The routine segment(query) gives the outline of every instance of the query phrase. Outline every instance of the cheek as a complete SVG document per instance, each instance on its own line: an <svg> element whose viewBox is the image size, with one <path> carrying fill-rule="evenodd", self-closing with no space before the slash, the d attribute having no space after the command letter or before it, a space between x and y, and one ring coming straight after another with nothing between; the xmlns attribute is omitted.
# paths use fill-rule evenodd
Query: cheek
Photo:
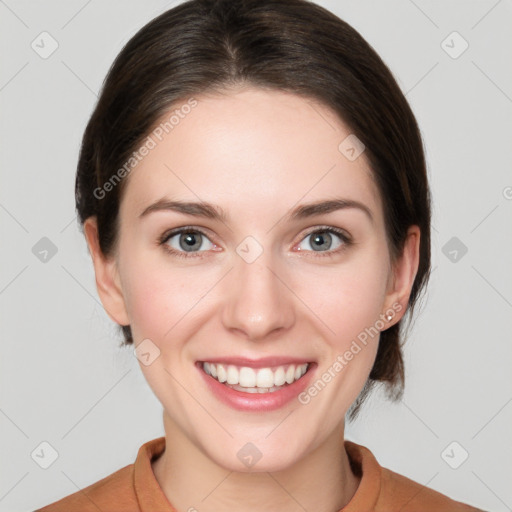
<svg viewBox="0 0 512 512"><path fill-rule="evenodd" d="M123 262L124 271L123 288L124 296L131 327L135 342L148 338L158 345L162 345L172 337L174 347L185 334L184 330L194 325L194 315L201 310L201 300L218 278L212 271L200 270L200 267L188 268L166 258L166 256L144 251L135 250L124 252L128 255Z"/></svg>
<svg viewBox="0 0 512 512"><path fill-rule="evenodd" d="M386 263L375 250L364 257L360 255L345 263L335 267L317 269L313 272L301 272L300 284L297 280L295 289L300 290L298 294L304 301L310 310L326 327L326 338L340 350L348 343L366 329L375 325L381 313L385 296L387 279L387 270Z"/></svg>
<svg viewBox="0 0 512 512"><path fill-rule="evenodd" d="M381 330L384 326L380 318L382 311L387 274L381 260L374 260L372 265L368 260L365 265L351 265L330 273L329 279L309 279L306 286L310 290L307 303L327 328L322 331L326 333L322 341L325 345L317 378L301 397L301 403L307 404L311 401L328 419L322 427L327 432L332 428L338 419L338 415L331 415L333 409L345 414L362 389L374 364L378 349Z"/></svg>
<svg viewBox="0 0 512 512"><path fill-rule="evenodd" d="M185 306L188 302L184 296L183 285L175 279L170 279L172 276L153 273L147 268L142 271L137 272L130 281L130 285L127 291L128 299L128 313L135 340L147 338L151 339L158 344L173 328L180 318L186 314Z"/></svg>
<svg viewBox="0 0 512 512"><path fill-rule="evenodd" d="M136 343L146 338L156 341L162 337L162 333L167 332L173 325L173 314L176 310L177 297L181 295L180 284L169 275L158 261L148 253L135 247L129 247L127 241L122 248L123 258L121 262L122 272L123 293L133 335Z"/></svg>

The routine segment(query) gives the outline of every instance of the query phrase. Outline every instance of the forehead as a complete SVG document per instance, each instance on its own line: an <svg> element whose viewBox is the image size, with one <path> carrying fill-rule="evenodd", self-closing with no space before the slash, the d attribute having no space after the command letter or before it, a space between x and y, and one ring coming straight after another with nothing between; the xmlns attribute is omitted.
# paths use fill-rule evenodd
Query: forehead
<svg viewBox="0 0 512 512"><path fill-rule="evenodd" d="M265 212L276 217L298 203L336 197L346 197L367 204L377 216L381 215L380 197L364 152L356 159L349 159L343 150L353 137L350 130L334 112L319 102L282 91L271 91L253 88L245 88L239 90L196 96L178 103L160 119L148 137L146 145L151 148L130 172L121 207L131 213L140 212L148 203L165 197L178 200L203 201L221 205L225 210L250 217Z"/></svg>

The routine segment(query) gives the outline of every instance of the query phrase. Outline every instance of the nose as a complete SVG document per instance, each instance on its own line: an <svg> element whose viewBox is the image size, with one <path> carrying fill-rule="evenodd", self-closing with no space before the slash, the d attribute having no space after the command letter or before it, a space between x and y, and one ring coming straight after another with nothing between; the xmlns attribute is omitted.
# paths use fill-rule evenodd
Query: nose
<svg viewBox="0 0 512 512"><path fill-rule="evenodd" d="M236 256L234 266L225 282L224 298L222 320L225 328L230 331L251 341L262 341L267 340L273 336L282 336L295 323L295 311L294 304L297 299L286 285L286 278L284 269L273 261L269 251L264 251L257 259L251 263L246 262L243 258Z"/></svg>

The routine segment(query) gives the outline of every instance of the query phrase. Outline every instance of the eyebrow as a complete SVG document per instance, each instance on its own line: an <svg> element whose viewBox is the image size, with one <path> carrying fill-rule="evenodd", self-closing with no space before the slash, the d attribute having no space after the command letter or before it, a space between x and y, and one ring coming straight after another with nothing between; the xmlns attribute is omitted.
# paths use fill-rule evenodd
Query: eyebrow
<svg viewBox="0 0 512 512"><path fill-rule="evenodd" d="M228 216L224 210L220 207L207 202L194 202L170 200L163 198L145 208L139 216L141 218L153 212L162 211L173 211L179 213L196 217L201 217L220 221L224 223L228 222ZM284 218L290 221L299 220L324 214L328 214L339 210L353 208L358 209L365 213L373 224L374 219L371 211L366 205L356 200L340 198L318 201L301 205L286 214Z"/></svg>

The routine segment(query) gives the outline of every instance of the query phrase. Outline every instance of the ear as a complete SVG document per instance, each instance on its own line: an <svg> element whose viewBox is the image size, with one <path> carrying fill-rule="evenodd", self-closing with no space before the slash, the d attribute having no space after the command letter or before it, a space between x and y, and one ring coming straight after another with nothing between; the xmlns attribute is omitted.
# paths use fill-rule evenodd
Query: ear
<svg viewBox="0 0 512 512"><path fill-rule="evenodd" d="M384 311L391 309L397 312L386 327L387 328L396 323L403 317L406 312L407 306L411 291L417 272L419 264L420 230L418 226L414 225L409 227L402 253L396 262L392 265L392 270L388 284L388 289L384 305ZM397 308L397 304L401 305L400 309Z"/></svg>
<svg viewBox="0 0 512 512"><path fill-rule="evenodd" d="M99 245L97 222L96 217L90 217L84 223L84 232L89 250L92 258L95 272L95 280L99 296L104 307L110 318L119 325L130 325L117 269L117 263L114 257L106 257L102 252Z"/></svg>

